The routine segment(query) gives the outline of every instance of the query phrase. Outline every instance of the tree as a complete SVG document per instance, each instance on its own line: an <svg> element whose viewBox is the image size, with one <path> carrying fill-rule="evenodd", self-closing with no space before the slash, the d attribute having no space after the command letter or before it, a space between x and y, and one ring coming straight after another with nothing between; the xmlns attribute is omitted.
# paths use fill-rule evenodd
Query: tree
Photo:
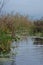
<svg viewBox="0 0 43 65"><path fill-rule="evenodd" d="M4 0L0 0L0 14L2 10L4 5Z"/></svg>
<svg viewBox="0 0 43 65"><path fill-rule="evenodd" d="M8 0L0 0L0 15L4 6L6 6L6 4L7 4ZM10 0L9 0L10 1Z"/></svg>

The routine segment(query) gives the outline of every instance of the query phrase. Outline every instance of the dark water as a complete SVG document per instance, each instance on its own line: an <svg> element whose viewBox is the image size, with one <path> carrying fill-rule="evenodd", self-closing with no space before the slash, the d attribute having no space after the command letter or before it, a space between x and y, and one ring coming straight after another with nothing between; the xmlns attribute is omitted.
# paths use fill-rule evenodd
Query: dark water
<svg viewBox="0 0 43 65"><path fill-rule="evenodd" d="M15 59L12 61L8 61L10 60L6 61L2 61L4 62L0 61L0 65L43 65L43 45L36 45L32 44L34 43L34 40L29 38L27 38L19 42L14 43L16 42L14 42L12 45L13 51L11 52L16 53L16 54L12 56L12 59ZM15 44L16 48L14 46ZM36 41L36 43L37 43L37 42ZM40 41L40 43L41 43L41 42Z"/></svg>

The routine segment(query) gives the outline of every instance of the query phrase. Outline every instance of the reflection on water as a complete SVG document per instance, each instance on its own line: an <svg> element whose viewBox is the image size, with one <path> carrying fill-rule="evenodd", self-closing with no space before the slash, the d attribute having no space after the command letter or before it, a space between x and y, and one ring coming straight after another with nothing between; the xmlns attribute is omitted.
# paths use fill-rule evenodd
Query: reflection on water
<svg viewBox="0 0 43 65"><path fill-rule="evenodd" d="M15 61L8 61L6 62L0 62L0 65L16 65Z"/></svg>
<svg viewBox="0 0 43 65"><path fill-rule="evenodd" d="M0 65L16 65L16 62L15 61L16 55L11 55L13 56L9 59L5 58L5 59L4 61L1 57L0 61ZM11 59L13 60L10 60Z"/></svg>
<svg viewBox="0 0 43 65"><path fill-rule="evenodd" d="M43 45L43 38L35 38L34 40L34 44L39 45Z"/></svg>
<svg viewBox="0 0 43 65"><path fill-rule="evenodd" d="M11 45L11 53L13 53L11 54L11 57L13 60L11 61L10 60L4 61L2 62L2 61L0 61L0 65L43 65L43 46L42 45L39 46L39 45L34 45L34 44L42 44L42 39L35 39L34 40L32 38L25 38L25 39L18 42L14 42L14 43L12 43L12 45ZM35 41L37 41L35 42ZM35 43L33 44L33 43ZM40 41L40 42L39 42Z"/></svg>

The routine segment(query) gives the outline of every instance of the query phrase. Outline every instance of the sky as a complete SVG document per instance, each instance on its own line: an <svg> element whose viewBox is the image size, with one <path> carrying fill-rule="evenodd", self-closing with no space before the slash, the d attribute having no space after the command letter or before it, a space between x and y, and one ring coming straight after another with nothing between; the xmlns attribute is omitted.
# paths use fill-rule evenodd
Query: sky
<svg viewBox="0 0 43 65"><path fill-rule="evenodd" d="M38 18L43 17L43 0L7 0L9 1L6 0L6 4L3 9L4 11L5 13L5 11L9 13L11 13L13 10L14 13L18 13L31 16L32 17L37 19Z"/></svg>

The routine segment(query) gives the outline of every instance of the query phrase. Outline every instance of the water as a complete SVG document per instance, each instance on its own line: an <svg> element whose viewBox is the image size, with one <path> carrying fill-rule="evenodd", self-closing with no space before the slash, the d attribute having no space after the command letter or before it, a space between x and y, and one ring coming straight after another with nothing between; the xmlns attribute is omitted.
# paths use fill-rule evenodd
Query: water
<svg viewBox="0 0 43 65"><path fill-rule="evenodd" d="M32 44L34 43L34 40L30 38L27 38L19 42L17 42L15 43L15 42L12 44L13 49L14 53L15 53L17 54L13 55L12 59L14 60L11 61L7 60L9 61L2 61L4 62L0 61L0 65L43 65L43 45L36 45ZM15 45L16 45L16 48L13 47Z"/></svg>

